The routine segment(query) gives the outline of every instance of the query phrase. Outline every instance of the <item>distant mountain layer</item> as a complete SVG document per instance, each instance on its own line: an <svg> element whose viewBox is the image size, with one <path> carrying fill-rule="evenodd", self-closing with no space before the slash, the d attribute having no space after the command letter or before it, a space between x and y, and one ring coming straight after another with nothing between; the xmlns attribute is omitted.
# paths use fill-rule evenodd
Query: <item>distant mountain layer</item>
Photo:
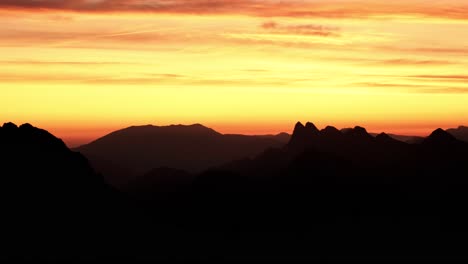
<svg viewBox="0 0 468 264"><path fill-rule="evenodd" d="M283 134L272 136L224 135L204 126L198 124L186 126L182 125L162 126L136 126L117 131L103 137L89 144L80 147L76 149L90 159L96 169L115 181L116 177L124 181L125 174L142 175L155 168L166 167L181 169L191 172L197 172L237 159L245 157L252 157L271 147L280 147L286 144L288 139L287 135Z"/></svg>
<svg viewBox="0 0 468 264"><path fill-rule="evenodd" d="M320 172L321 170L338 171L342 174L351 173L355 171L376 173L383 174L393 170L397 173L403 173L400 171L423 170L437 171L435 168L447 171L467 162L468 152L468 143L458 140L452 135L440 128L432 132L430 136L409 143L398 140L388 134L382 133L374 136L368 133L365 128L358 127L340 130L330 126L320 130L310 122L306 124L297 123L289 143L284 148L267 150L253 159L243 159L226 164L222 169L231 170L250 175L262 175L266 176L286 171Z"/></svg>
<svg viewBox="0 0 468 264"><path fill-rule="evenodd" d="M396 140L408 143L419 143L423 141L425 137L415 136L402 135L392 134L388 133L387 135ZM379 134L377 133L369 133L373 136L377 136Z"/></svg>
<svg viewBox="0 0 468 264"><path fill-rule="evenodd" d="M463 141L468 142L468 127L464 126L459 126L461 127L451 129L447 129L446 131L458 139Z"/></svg>

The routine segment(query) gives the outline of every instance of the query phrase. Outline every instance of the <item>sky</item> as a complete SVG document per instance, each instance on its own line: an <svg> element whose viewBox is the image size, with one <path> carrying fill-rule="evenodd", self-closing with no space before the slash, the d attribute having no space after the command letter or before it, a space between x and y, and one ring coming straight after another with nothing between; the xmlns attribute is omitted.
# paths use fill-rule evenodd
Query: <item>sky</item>
<svg viewBox="0 0 468 264"><path fill-rule="evenodd" d="M272 134L291 131L296 121L313 122L319 127L331 125L341 128L360 125L372 132L385 132L425 136L438 127L446 128L468 125L468 2L464 0L396 0L388 1L366 0L229 0L0 0L0 121L31 124L49 130L72 146L83 144L115 130L134 125L203 124L223 133Z"/></svg>

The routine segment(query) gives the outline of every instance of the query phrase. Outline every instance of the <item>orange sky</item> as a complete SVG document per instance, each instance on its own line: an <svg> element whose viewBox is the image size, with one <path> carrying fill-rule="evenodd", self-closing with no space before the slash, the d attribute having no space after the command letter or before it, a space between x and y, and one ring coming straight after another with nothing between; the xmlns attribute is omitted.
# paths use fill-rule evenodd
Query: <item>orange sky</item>
<svg viewBox="0 0 468 264"><path fill-rule="evenodd" d="M437 127L448 128L468 123L468 2L463 0L401 0L385 1L363 0L303 0L299 1L219 0L81 0L59 1L0 0L0 15L2 19L0 30L0 121L27 122L49 130L72 145L84 143L114 130L132 125L151 124L159 125L200 123L226 133L263 133L291 132L295 121L312 121L320 127L332 125L340 128L357 125L366 126L369 131L424 135Z"/></svg>

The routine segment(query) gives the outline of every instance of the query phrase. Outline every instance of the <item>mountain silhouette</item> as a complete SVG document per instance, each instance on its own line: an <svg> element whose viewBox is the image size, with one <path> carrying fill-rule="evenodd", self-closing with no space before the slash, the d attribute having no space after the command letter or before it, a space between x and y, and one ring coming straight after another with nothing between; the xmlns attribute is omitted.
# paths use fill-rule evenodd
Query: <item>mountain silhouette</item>
<svg viewBox="0 0 468 264"><path fill-rule="evenodd" d="M0 258L19 256L31 260L59 260L73 258L84 260L107 259L111 256L120 261L181 259L186 260L206 259L219 256L229 260L258 260L285 259L326 260L349 259L353 260L458 259L468 260L465 242L459 240L468 234L468 215L464 209L468 201L468 144L439 128L420 143L408 144L383 133L373 137L362 126L340 131L330 126L320 130L310 122L305 125L298 123L288 143L266 148L255 155L241 157L198 173L164 166L156 166L137 177L130 175L125 192L110 187L101 175L95 173L85 157L68 149L63 142L47 132L27 124L18 127L10 122L0 127L0 157L2 188L1 197L2 213ZM172 135L172 145L185 146L198 140L209 150L209 145L222 143L226 136L200 125L163 127L135 127L128 131L118 131L113 136L123 137L136 146L129 155L146 144L154 146L150 138L160 145L161 158L166 147L160 142ZM234 135L226 137L236 142L245 142L245 138ZM111 146L121 141L104 140L100 144ZM193 158L194 151L187 151L187 159ZM236 147L230 142L222 147ZM113 150L122 151L116 145ZM121 171L122 178L128 172Z"/></svg>
<svg viewBox="0 0 468 264"><path fill-rule="evenodd" d="M372 152L380 152L385 148L385 144L395 144L395 140L385 139L387 140L381 140L387 136L381 135L376 138L370 135L365 128L357 126L355 128L351 128L339 130L335 127L329 126L319 131L312 123L308 122L309 126L309 129L298 122L292 136L290 141L287 146L287 149L300 153L306 150L313 150L328 153L338 154L348 156L358 155L361 159L363 153L372 154Z"/></svg>
<svg viewBox="0 0 468 264"><path fill-rule="evenodd" d="M10 177L4 177L6 190L14 192L25 190L37 192L43 192L50 195L57 195L66 196L72 198L76 195L82 196L83 191L93 194L92 188L99 189L105 186L103 178L96 175L86 159L80 154L70 151L63 142L46 131L36 128L29 124L24 124L19 127L12 123L8 123L0 127L0 143L1 167L5 176L10 175ZM14 175L20 175L25 178L20 179ZM39 175L45 175L43 178ZM63 174L67 175L65 178Z"/></svg>
<svg viewBox="0 0 468 264"><path fill-rule="evenodd" d="M463 141L468 142L468 127L464 126L460 126L457 128L447 129L446 131L458 139Z"/></svg>
<svg viewBox="0 0 468 264"><path fill-rule="evenodd" d="M248 157L253 157L269 147L279 147L283 145L285 135L271 136L224 135L199 124L187 126L182 125L162 126L136 126L117 131L103 137L87 145L75 149L90 159L96 169L104 174L110 182L116 185L126 185L131 178L124 180L120 172L124 171L134 177L144 174L155 168L166 167L184 170L191 172L199 172L232 160Z"/></svg>
<svg viewBox="0 0 468 264"><path fill-rule="evenodd" d="M319 131L311 122L308 127L299 122L296 125L290 141L285 147L276 150L270 149L252 159L239 160L235 163L228 163L222 168L252 175L271 175L273 171L282 171L297 165L293 165L295 161L302 160L302 166L308 166L308 169L302 167L302 171L313 170L312 166L317 166L316 170L327 163L324 159L337 164L329 166L333 169L342 167L341 162L346 162L355 169L359 168L363 170L374 169L385 169L389 166L400 169L406 168L411 169L424 169L444 163L450 168L458 161L467 160L467 144L457 139L441 129L437 129L429 136L418 143L407 143L400 141L385 133L373 136L368 133L365 128L357 126L353 128L339 130L333 127L329 126ZM425 163L438 158L438 163ZM317 164L318 160L325 163L323 164Z"/></svg>
<svg viewBox="0 0 468 264"><path fill-rule="evenodd" d="M24 124L19 127L12 123L8 123L0 127L0 159L1 181L0 204L2 208L2 215L1 228L4 247L0 251L1 257L19 253L15 250L21 249L22 257L45 256L54 257L78 254L89 254L98 248L99 239L112 225L107 217L113 206L111 202L116 196L114 192L104 181L103 177L95 173L85 157L78 153L70 151L62 141L44 130L36 128L29 124ZM77 243L80 239L85 241L86 245ZM93 236L94 241L89 241L89 236ZM55 252L48 252L52 247Z"/></svg>
<svg viewBox="0 0 468 264"><path fill-rule="evenodd" d="M459 142L454 136L440 128L438 128L429 135L423 142L425 144L438 144L443 145L441 144L459 143Z"/></svg>
<svg viewBox="0 0 468 264"><path fill-rule="evenodd" d="M139 199L168 199L168 196L178 196L188 189L195 179L195 175L189 173L185 171L166 167L153 169L142 176L133 178L127 185L126 188L127 192L134 195Z"/></svg>
<svg viewBox="0 0 468 264"><path fill-rule="evenodd" d="M386 134L392 138L402 142L413 144L417 144L422 142L424 139L424 137L416 136L400 135L389 133L384 133ZM374 133L369 133L373 136L376 136L380 134Z"/></svg>

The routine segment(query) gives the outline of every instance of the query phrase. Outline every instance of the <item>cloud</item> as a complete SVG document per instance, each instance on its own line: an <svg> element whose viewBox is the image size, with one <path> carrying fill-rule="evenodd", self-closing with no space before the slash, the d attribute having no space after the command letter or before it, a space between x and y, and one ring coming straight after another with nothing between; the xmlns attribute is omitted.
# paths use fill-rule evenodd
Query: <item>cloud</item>
<svg viewBox="0 0 468 264"><path fill-rule="evenodd" d="M403 91L407 93L411 93L434 94L464 94L468 93L468 88L455 86L449 86L441 84L437 85L433 84L427 84L423 83L417 84L399 83L385 82L386 83L380 82L362 82L360 83L352 83L351 85L356 87L377 88L381 88L388 89L386 88L396 89L399 91Z"/></svg>
<svg viewBox="0 0 468 264"><path fill-rule="evenodd" d="M261 25L262 28L267 29L275 29L279 26L278 25L276 22L272 21L268 22L266 22Z"/></svg>
<svg viewBox="0 0 468 264"><path fill-rule="evenodd" d="M393 46L375 46L374 49L379 50L403 52L408 53L429 54L439 53L440 54L457 54L464 55L468 53L468 46L463 46L455 48L445 47L424 47L408 48L404 48Z"/></svg>
<svg viewBox="0 0 468 264"><path fill-rule="evenodd" d="M448 88L430 89L419 89L415 90L416 93L435 94L468 94L468 88L463 88L458 87L454 88Z"/></svg>
<svg viewBox="0 0 468 264"><path fill-rule="evenodd" d="M407 59L391 59L393 60L388 60L380 61L379 63L386 65L394 65L398 66L413 65L444 65L453 64L455 63L450 61L444 60L427 60Z"/></svg>
<svg viewBox="0 0 468 264"><path fill-rule="evenodd" d="M0 0L0 9L47 10L63 10L83 12L142 12L165 13L204 14L235 14L270 17L310 17L333 18L361 18L376 17L380 18L395 17L433 17L453 19L468 19L468 4L464 1L453 1L449 4L442 0L433 0L429 5L427 1L419 0L393 1L357 0L306 0L274 1L268 0L262 1L254 0L133 0L6 0Z"/></svg>
<svg viewBox="0 0 468 264"><path fill-rule="evenodd" d="M308 35L312 36L316 36L329 37L329 36L338 37L340 36L338 32L340 29L337 27L332 27L320 25L312 24L287 25L281 25L273 21L262 23L261 28L269 31L274 33L287 34Z"/></svg>
<svg viewBox="0 0 468 264"><path fill-rule="evenodd" d="M41 9L64 10L76 11L101 12L109 11L152 12L185 13L222 13L237 10L249 10L254 9L256 1L248 0L238 0L234 2L226 0L70 0L66 1L60 0L0 0L0 8L29 9Z"/></svg>
<svg viewBox="0 0 468 264"><path fill-rule="evenodd" d="M445 80L466 81L468 81L468 75L413 75L407 77L424 79Z"/></svg>
<svg viewBox="0 0 468 264"><path fill-rule="evenodd" d="M73 65L71 66L80 65L89 66L93 65L97 66L116 65L141 65L144 63L112 62L103 62L81 61L42 61L24 60L20 60L16 61L12 60L10 61L6 60L2 61L0 59L0 65L2 64L13 65L49 65L47 66L56 65L61 65L59 66L68 65Z"/></svg>

